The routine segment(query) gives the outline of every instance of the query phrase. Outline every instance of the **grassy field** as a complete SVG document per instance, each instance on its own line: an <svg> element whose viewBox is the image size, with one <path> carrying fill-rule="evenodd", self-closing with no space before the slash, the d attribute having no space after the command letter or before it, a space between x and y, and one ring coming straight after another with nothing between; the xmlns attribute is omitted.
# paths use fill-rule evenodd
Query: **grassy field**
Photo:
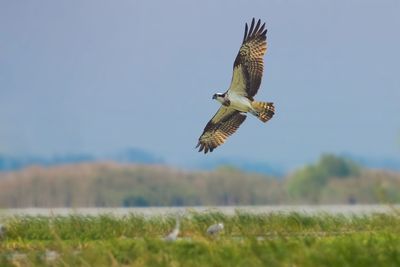
<svg viewBox="0 0 400 267"><path fill-rule="evenodd" d="M296 213L251 214L240 212L230 216L217 212L200 213L196 212L187 212L181 218L179 239L174 242L166 242L162 238L175 227L176 215L146 217L136 214L119 217L109 215L89 216L78 215L49 217L31 216L7 217L3 224L6 228L6 233L0 241L0 266L400 266L400 215L393 211L393 213L350 216L325 214L311 215ZM225 228L219 235L211 237L205 233L208 226L218 222L224 223Z"/></svg>

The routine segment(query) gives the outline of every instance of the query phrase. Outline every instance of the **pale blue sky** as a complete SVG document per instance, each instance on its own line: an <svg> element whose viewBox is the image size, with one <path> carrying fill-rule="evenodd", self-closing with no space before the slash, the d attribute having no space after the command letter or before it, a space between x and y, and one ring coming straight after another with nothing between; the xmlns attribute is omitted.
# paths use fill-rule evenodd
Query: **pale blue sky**
<svg viewBox="0 0 400 267"><path fill-rule="evenodd" d="M397 142L400 132L400 2L395 0L303 1L274 0L268 1L127 1L80 0L70 1L11 1L1 0L0 6L0 153L16 155L32 154L47 155L80 152L102 155L129 147L139 147L161 156L168 162L184 165L205 158L235 157L290 166L295 166L314 159L324 152L345 153L370 158L400 158L400 148ZM276 102L276 115L266 126L251 116L225 145L206 156L194 150L198 138L207 122L218 109L218 104L210 99L215 92L223 92L229 86L233 62L243 37L244 23L250 21L252 17L260 18L267 23L269 47L265 60L264 78L257 99Z"/></svg>

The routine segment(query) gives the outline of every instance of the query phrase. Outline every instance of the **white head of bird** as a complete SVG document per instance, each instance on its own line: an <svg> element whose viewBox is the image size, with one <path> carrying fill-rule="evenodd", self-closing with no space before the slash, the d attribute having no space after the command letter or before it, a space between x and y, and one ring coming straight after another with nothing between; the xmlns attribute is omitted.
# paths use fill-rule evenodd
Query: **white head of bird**
<svg viewBox="0 0 400 267"><path fill-rule="evenodd" d="M228 100L226 96L226 93L222 94L223 93L215 93L212 98L213 100L217 100L219 102L224 105Z"/></svg>

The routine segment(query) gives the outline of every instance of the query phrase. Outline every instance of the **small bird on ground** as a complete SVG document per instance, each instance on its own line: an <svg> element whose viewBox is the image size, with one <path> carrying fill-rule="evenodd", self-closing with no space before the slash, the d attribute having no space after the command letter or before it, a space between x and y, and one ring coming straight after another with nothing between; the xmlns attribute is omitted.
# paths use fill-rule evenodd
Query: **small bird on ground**
<svg viewBox="0 0 400 267"><path fill-rule="evenodd" d="M273 102L263 102L255 101L254 97L257 93L261 83L264 68L263 57L267 49L265 22L262 26L259 19L256 24L254 17L249 30L246 22L243 41L234 63L233 70L233 75L230 86L225 93L217 93L213 95L212 99L217 100L222 105L212 119L207 123L202 134L199 138L196 148L199 147L199 152L204 151L204 153L211 152L216 148L224 143L228 137L234 133L244 121L248 112L256 117L265 123L272 118L275 113L275 108Z"/></svg>
<svg viewBox="0 0 400 267"><path fill-rule="evenodd" d="M165 241L170 242L176 241L180 231L180 220L178 219L177 218L175 228L166 236L164 238Z"/></svg>
<svg viewBox="0 0 400 267"><path fill-rule="evenodd" d="M212 236L214 236L221 232L224 228L224 227L223 223L216 223L218 224L214 224L208 227L207 231L207 235L208 234Z"/></svg>
<svg viewBox="0 0 400 267"><path fill-rule="evenodd" d="M44 259L48 262L53 262L57 260L60 256L60 254L56 251L50 250L46 250L45 254L44 255Z"/></svg>

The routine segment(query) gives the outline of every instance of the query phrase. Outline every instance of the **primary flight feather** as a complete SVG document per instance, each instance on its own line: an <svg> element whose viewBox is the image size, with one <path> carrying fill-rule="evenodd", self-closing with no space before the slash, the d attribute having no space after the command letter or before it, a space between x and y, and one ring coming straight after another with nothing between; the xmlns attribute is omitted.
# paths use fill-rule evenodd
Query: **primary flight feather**
<svg viewBox="0 0 400 267"><path fill-rule="evenodd" d="M211 152L217 147L225 142L227 138L236 131L246 118L246 113L249 112L258 118L263 122L266 122L273 117L275 110L273 103L269 102L261 102L255 101L253 97L256 95L261 83L263 72L263 57L267 49L265 22L262 26L259 19L256 24L254 17L249 28L246 22L243 41L238 53L234 62L232 80L229 89L223 94L217 93L213 95L213 98L222 104L217 112L214 116L207 124L195 148L199 147L199 152L204 151L204 153Z"/></svg>

